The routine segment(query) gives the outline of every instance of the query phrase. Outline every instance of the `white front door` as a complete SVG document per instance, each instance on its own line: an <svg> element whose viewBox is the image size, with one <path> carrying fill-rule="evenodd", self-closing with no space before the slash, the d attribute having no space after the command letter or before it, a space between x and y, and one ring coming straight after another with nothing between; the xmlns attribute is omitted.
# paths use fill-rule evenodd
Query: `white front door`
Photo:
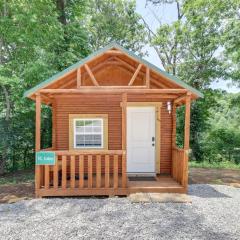
<svg viewBox="0 0 240 240"><path fill-rule="evenodd" d="M127 173L155 173L155 107L127 107Z"/></svg>

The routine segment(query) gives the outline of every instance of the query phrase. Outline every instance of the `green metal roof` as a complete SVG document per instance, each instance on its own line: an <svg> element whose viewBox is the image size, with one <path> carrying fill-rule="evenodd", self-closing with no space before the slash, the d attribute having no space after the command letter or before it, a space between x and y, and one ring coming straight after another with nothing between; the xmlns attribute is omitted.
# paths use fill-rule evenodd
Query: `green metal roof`
<svg viewBox="0 0 240 240"><path fill-rule="evenodd" d="M138 61L143 64L147 66L151 69L167 78L170 82L171 81L188 90L200 97L203 97L203 94L199 91L181 80L170 74L162 70L154 65L143 59L138 56L132 52L124 48L117 43L116 42L112 42L106 46L94 52L85 58L62 71L54 75L48 79L40 83L34 87L28 90L24 93L24 97L28 97L30 96L40 89L45 87L50 84L54 83L56 81L62 76L69 72L78 68L86 63L93 58L99 55L112 48L116 48L120 50Z"/></svg>

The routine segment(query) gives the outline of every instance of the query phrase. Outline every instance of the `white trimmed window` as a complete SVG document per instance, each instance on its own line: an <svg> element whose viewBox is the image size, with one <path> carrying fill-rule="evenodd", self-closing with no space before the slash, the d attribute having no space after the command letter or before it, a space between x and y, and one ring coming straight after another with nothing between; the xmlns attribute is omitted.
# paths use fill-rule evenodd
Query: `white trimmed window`
<svg viewBox="0 0 240 240"><path fill-rule="evenodd" d="M104 135L103 137L104 131L104 126L103 119L101 118L81 118L79 119L74 119L73 128L74 126L74 148L103 148L104 146Z"/></svg>

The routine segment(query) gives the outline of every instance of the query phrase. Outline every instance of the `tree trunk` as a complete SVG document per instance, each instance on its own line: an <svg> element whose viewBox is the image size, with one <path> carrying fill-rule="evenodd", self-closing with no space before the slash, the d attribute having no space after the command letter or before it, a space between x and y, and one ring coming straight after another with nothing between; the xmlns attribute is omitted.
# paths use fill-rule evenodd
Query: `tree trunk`
<svg viewBox="0 0 240 240"><path fill-rule="evenodd" d="M4 155L6 154L2 153L4 152L0 153L0 176L4 174L5 166L5 158L4 160L5 156Z"/></svg>
<svg viewBox="0 0 240 240"><path fill-rule="evenodd" d="M64 25L68 24L67 23L65 8L66 6L66 1L68 0L56 0L56 5L57 9L59 12L59 16L58 18L60 22Z"/></svg>

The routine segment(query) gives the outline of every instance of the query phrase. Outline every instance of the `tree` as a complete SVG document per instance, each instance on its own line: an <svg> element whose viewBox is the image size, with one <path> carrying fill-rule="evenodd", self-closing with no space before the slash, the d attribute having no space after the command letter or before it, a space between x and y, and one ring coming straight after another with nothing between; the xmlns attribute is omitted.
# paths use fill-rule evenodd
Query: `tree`
<svg viewBox="0 0 240 240"><path fill-rule="evenodd" d="M0 58L0 89L1 93L0 110L1 137L0 146L0 175L7 169L16 169L24 161L26 166L26 157L33 160L34 154L34 107L33 103L26 99L22 98L24 91L40 82L79 59L85 56L89 51L86 41L86 37L78 37L87 35L85 31L81 26L78 21L81 17L79 12L76 9L74 19L69 25L63 25L59 20L59 13L55 2L50 0L36 1L32 1L30 5L28 0L18 0L14 1L0 1L0 13L1 17L0 22L0 49L1 53ZM49 144L51 129L48 124L43 124L42 130L45 134L43 145ZM50 115L48 110L44 108L43 111L44 122L50 122ZM73 34L76 38L72 38Z"/></svg>
<svg viewBox="0 0 240 240"><path fill-rule="evenodd" d="M33 165L34 161L35 111L33 102L23 98L24 91L30 88L85 57L94 50L106 44L110 41L115 40L132 50L136 51L140 54L144 45L141 41L144 39L144 27L139 21L139 17L135 11L135 5L134 1L106 0L107 1L93 0L89 1L79 0L34 0L30 2L27 0L0 0L0 132L1 136L0 141L0 175L5 171L14 170ZM43 107L42 112L42 132L44 136L41 143L42 147L49 147L51 143L51 110L47 107Z"/></svg>
<svg viewBox="0 0 240 240"><path fill-rule="evenodd" d="M146 40L145 38L146 34L144 26L140 21L140 16L136 12L136 6L135 1L131 0L91 0L89 8L90 16L87 25L88 30L89 28L90 43L93 50L99 49L99 48L104 46L110 42L115 41L117 42L126 48L137 53L137 54L142 55L143 53L142 51L145 44Z"/></svg>
<svg viewBox="0 0 240 240"><path fill-rule="evenodd" d="M147 1L156 4L173 4L176 6L177 20L169 24L160 24L155 34L147 25L149 32L149 38L160 59L162 65L166 71L178 76L178 77L192 86L204 92L205 96L204 99L200 99L196 102L192 103L191 112L191 136L190 143L192 150L193 158L202 161L204 156L201 139L204 133L207 129L207 122L210 115L209 109L214 103L212 96L215 92L211 92L210 86L212 82L222 77L225 73L225 69L220 58L222 38L221 19L219 12L215 10L211 2L202 0L178 1L179 0L165 1L161 0L157 1ZM219 4L220 9L224 9L225 4ZM184 124L181 118L178 124ZM179 127L182 129L183 125ZM219 2L218 0L214 2Z"/></svg>

